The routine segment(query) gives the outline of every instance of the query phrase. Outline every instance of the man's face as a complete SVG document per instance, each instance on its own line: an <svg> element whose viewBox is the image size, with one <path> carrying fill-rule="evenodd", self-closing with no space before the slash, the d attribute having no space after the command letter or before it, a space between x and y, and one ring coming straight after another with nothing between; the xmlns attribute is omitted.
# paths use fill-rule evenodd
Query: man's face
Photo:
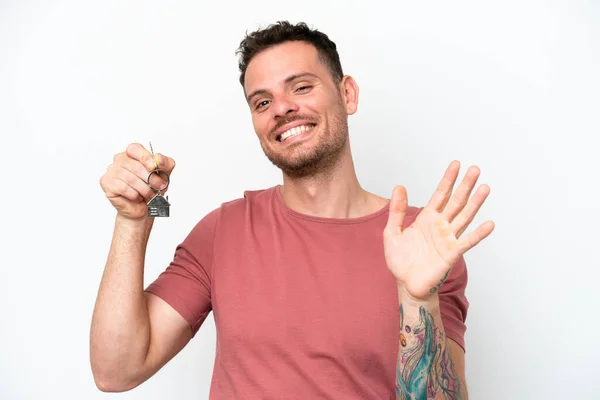
<svg viewBox="0 0 600 400"><path fill-rule="evenodd" d="M296 41L283 43L260 53L252 59L246 71L245 82L245 90L253 121L253 125L265 154L271 162L287 174L294 177L305 177L328 169L338 160L347 141L348 132L347 115L355 110L348 107L326 66L319 61L317 50L310 44Z"/></svg>

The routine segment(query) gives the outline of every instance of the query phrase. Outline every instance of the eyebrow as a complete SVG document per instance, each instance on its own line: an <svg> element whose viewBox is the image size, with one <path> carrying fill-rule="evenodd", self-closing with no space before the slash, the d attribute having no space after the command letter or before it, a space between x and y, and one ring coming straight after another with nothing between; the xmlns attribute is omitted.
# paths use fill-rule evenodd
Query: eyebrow
<svg viewBox="0 0 600 400"><path fill-rule="evenodd" d="M291 75L284 80L284 84L288 84L291 82L300 78L308 77L317 78L318 80L318 76L312 73L308 72L303 72L305 73L300 73ZM257 89L247 96L247 102L250 103L251 99L256 96L268 93L268 90L264 89Z"/></svg>

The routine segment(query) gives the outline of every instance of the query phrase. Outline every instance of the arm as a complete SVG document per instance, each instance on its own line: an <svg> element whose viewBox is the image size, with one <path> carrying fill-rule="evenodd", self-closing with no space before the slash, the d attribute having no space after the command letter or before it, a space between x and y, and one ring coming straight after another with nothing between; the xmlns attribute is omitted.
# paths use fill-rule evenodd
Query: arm
<svg viewBox="0 0 600 400"><path fill-rule="evenodd" d="M148 240L154 217L135 222L117 215L113 237L108 259L101 282L92 319L90 338L90 356L92 371L96 384L100 390L113 392L130 390L148 379L173 357L188 343L192 336L189 323L169 305L158 297L143 291L143 281L144 259Z"/></svg>
<svg viewBox="0 0 600 400"><path fill-rule="evenodd" d="M488 185L481 185L470 200L469 196L479 176L479 168L469 168L463 181L451 199L452 191L461 164L453 162L448 168L435 193L410 226L404 226L404 219L408 205L406 190L401 186L395 187L390 206L389 219L384 232L384 247L387 266L397 280L400 312L399 352L397 361L396 390L397 399L463 399L467 397L464 375L464 355L457 344L447 338L442 321L440 306L439 290L465 252L475 246L493 231L494 223L488 220L466 236L460 237L472 220L489 193Z"/></svg>
<svg viewBox="0 0 600 400"><path fill-rule="evenodd" d="M442 325L439 301L436 295L426 302L413 299L399 287L400 321L399 349L395 387L398 400L427 398L428 399L468 399L464 375L464 353L461 347L446 336Z"/></svg>
<svg viewBox="0 0 600 400"><path fill-rule="evenodd" d="M101 187L117 212L111 246L99 289L92 319L90 335L90 358L93 375L97 386L103 391L126 391L138 385L150 377L185 346L192 336L189 323L172 308L156 296L143 293L144 260L149 236L155 219L147 217L147 203L155 194L146 182L149 172L159 166L170 175L176 164L172 158L158 154L154 156L138 143L128 145L125 152L115 155L114 160L100 180ZM154 175L154 187L162 187L167 182Z"/></svg>

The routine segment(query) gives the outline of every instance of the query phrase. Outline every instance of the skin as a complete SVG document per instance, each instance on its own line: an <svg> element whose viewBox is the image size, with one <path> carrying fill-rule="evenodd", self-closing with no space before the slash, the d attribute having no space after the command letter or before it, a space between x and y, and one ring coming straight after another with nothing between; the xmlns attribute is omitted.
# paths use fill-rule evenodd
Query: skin
<svg viewBox="0 0 600 400"><path fill-rule="evenodd" d="M149 172L155 169L155 163L150 152L137 142L128 146L124 152L115 155L114 160L100 180L100 184L107 198L117 211L113 236L104 272L100 284L92 319L90 334L90 362L95 383L100 390L107 392L123 392L134 388L148 379L178 353L191 340L192 334L190 326L171 306L157 297L143 292L143 274L146 249L154 218L146 218L147 210L146 203L155 195L146 182ZM156 161L170 176L176 164L172 158L156 153ZM166 182L154 174L151 179L152 187L162 187Z"/></svg>
<svg viewBox="0 0 600 400"><path fill-rule="evenodd" d="M303 42L288 42L263 51L252 60L247 68L244 94L247 98L253 126L262 149L268 159L283 171L282 197L289 207L300 213L328 218L357 218L377 211L391 202L390 220L383 235L388 266L398 282L400 304L404 304L406 322L411 324L418 319L420 305L430 310L436 325L441 326L437 293L429 293L443 278L451 257L435 265L435 272L428 272L429 255L422 259L413 254L408 265L399 260L399 251L413 245L430 250L429 243L422 242L422 237L435 228L441 238L449 238L457 234L456 226L449 221L452 212L441 218L427 212L415 222L422 230L409 234L399 228L406 207L405 190L400 186L395 189L391 200L380 197L363 189L356 176L348 137L347 118L357 112L359 91L356 81L348 74L336 83L327 67L320 62L315 48ZM118 211L112 243L93 315L90 348L92 369L97 386L104 391L124 391L132 389L153 375L182 349L192 337L190 326L179 314L160 298L143 292L143 266L146 247L153 219L145 219L145 203L153 193L147 191L146 176L155 166L150 154L141 144L131 144L125 152L117 155L100 182L107 197ZM301 122L317 124L310 132L286 144L276 141L276 131L290 123ZM464 386L464 350L449 338L444 344L452 358L456 371ZM157 154L161 168L171 171L176 166L173 159ZM464 244L449 240L445 243L454 256L465 248ZM440 191L431 209L436 209L444 192Z"/></svg>
<svg viewBox="0 0 600 400"><path fill-rule="evenodd" d="M387 200L365 190L360 186L356 176L348 136L347 117L357 112L359 91L356 81L350 76L344 76L341 82L336 84L326 66L320 62L315 48L303 42L288 42L269 49L256 56L250 63L246 71L245 92L247 98L257 91L262 91L260 95L251 97L248 103L254 129L264 152L268 159L281 168L283 176L282 195L288 206L295 210L309 215L336 218L354 218L374 212L387 205ZM274 130L298 118L318 124L307 137L285 146L275 140ZM306 73L313 74L286 83L287 78Z"/></svg>
<svg viewBox="0 0 600 400"><path fill-rule="evenodd" d="M263 52L252 61L247 69L245 90L254 128L263 150L268 159L282 169L284 183L281 190L287 205L296 211L310 215L334 218L355 218L377 211L389 201L363 190L356 177L348 138L347 117L355 113L358 106L358 85L352 77L344 76L340 82L336 83L326 66L320 62L315 48L303 42L292 42L282 44ZM453 340L445 338L439 307L438 290L454 264L465 252L491 233L494 224L489 221L461 240L457 239L466 228L489 193L487 184L480 187L472 200L466 203L480 171L476 166L471 167L449 206L444 208L450 197L460 166L459 162L453 161L444 175L437 191L411 228L403 230L402 223L407 205L406 189L398 185L392 194L390 218L384 234L384 247L389 268L398 282L399 304L404 304L406 321L416 324L421 310L425 310L441 338L436 343L452 365L454 376L458 376L462 399L467 397L464 366L464 350ZM309 134L287 146L276 141L276 129L296 120L317 124ZM434 358L430 357L419 365L430 369ZM403 368L399 360L399 369Z"/></svg>
<svg viewBox="0 0 600 400"><path fill-rule="evenodd" d="M411 327L417 325L418 321L427 320L438 333L425 332L425 341L433 340L442 355L446 350L448 357L434 361L423 358L411 377L403 376L402 369L406 366L402 363L403 347L401 347L398 362L397 399L423 398L426 387L415 384L414 376L418 373L429 375L440 371L443 361L451 365L451 373L444 376L458 376L459 381L452 384L460 388L459 393L446 398L441 387L434 387L435 396L427 398L442 398L463 399L468 397L464 375L464 355L456 348L457 344L445 337L440 311L438 290L445 280L452 268L467 251L474 247L491 234L495 226L493 221L486 221L467 235L463 234L490 193L489 185L481 185L470 198L480 173L479 167L473 166L469 168L462 182L453 195L453 190L460 168L459 161L453 161L446 170L435 192L417 218L409 227L404 227L403 223L408 203L406 189L399 185L393 191L388 222L384 231L384 249L387 265L398 282L399 303L402 307L404 317ZM413 391L407 389L411 380Z"/></svg>

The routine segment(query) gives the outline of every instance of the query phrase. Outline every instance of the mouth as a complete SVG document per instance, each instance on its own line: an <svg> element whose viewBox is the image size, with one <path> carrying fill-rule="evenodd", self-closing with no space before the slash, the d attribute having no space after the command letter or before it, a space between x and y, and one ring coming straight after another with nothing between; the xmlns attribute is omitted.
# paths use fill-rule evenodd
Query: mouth
<svg viewBox="0 0 600 400"><path fill-rule="evenodd" d="M317 124L310 124L301 125L290 129L277 136L276 139L277 142L283 143L290 140L290 139L301 135L312 130Z"/></svg>

